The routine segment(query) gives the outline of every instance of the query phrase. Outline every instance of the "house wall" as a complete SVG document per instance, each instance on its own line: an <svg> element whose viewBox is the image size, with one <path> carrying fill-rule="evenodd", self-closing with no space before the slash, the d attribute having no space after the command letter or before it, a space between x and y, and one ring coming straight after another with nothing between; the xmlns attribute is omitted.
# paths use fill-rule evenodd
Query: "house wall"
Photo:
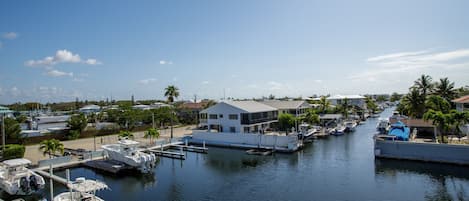
<svg viewBox="0 0 469 201"><path fill-rule="evenodd" d="M284 136L270 135L255 134L237 133L212 133L208 132L194 131L192 137L192 143L202 143L204 142L208 145L222 146L242 148L259 148L274 149L284 151L296 151L299 147L298 137L295 135Z"/></svg>
<svg viewBox="0 0 469 201"><path fill-rule="evenodd" d="M236 108L224 103L220 103L216 105L211 107L207 112L207 119L206 124L209 125L221 125L223 130L222 132L230 132L230 127L235 127L235 132L242 132L241 121L241 117L240 115L243 111L237 108ZM238 118L237 120L233 120L229 119L229 114L235 114L239 117ZM217 115L217 119L210 119L210 114L215 114ZM222 117L219 116L222 115Z"/></svg>
<svg viewBox="0 0 469 201"><path fill-rule="evenodd" d="M378 157L389 158L402 159L424 161L446 163L460 164L465 165L469 165L469 146L465 145L438 144L432 143L419 143L413 142L393 141L375 140L375 156Z"/></svg>

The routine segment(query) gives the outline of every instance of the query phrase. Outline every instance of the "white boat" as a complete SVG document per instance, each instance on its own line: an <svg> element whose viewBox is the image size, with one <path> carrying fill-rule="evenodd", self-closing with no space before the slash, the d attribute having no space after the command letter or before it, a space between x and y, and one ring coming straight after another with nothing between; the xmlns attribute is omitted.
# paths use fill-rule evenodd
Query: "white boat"
<svg viewBox="0 0 469 201"><path fill-rule="evenodd" d="M377 131L379 131L380 134L386 134L387 132L387 130L389 126L389 121L388 119L380 118L378 122L376 127Z"/></svg>
<svg viewBox="0 0 469 201"><path fill-rule="evenodd" d="M54 197L53 201L103 201L105 200L101 198L97 196L96 195L96 191L107 189L108 189L108 186L104 183L99 181L91 180L87 180L83 177L79 177L73 182L67 184L67 186L70 190L70 192L64 192L59 194Z"/></svg>
<svg viewBox="0 0 469 201"><path fill-rule="evenodd" d="M332 129L329 133L331 135L339 136L340 135L344 135L345 133L346 127L342 125L338 125L336 128Z"/></svg>
<svg viewBox="0 0 469 201"><path fill-rule="evenodd" d="M346 130L344 131L350 132L354 132L357 126L358 125L356 121L346 121L345 120L344 125L346 128Z"/></svg>
<svg viewBox="0 0 469 201"><path fill-rule="evenodd" d="M119 140L117 144L113 144L103 145L102 147L105 151L110 159L115 160L121 162L138 169L143 173L149 173L154 166L156 160L156 156L151 153L145 153L139 150L138 146L139 142L134 141L130 140Z"/></svg>
<svg viewBox="0 0 469 201"><path fill-rule="evenodd" d="M42 176L39 175L26 167L32 163L27 159L19 158L3 161L0 165L0 188L6 192L11 195L29 195L40 190L44 188L45 182Z"/></svg>
<svg viewBox="0 0 469 201"><path fill-rule="evenodd" d="M299 136L300 134L302 139L306 139L314 136L314 134L319 132L321 128L320 126L311 126L308 124L304 123L299 125Z"/></svg>

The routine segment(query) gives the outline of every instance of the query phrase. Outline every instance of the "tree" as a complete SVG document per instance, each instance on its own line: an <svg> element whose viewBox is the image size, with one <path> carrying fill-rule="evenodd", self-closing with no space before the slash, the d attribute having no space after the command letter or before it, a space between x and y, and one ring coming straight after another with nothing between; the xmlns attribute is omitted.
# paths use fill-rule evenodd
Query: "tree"
<svg viewBox="0 0 469 201"><path fill-rule="evenodd" d="M438 131L438 135L440 136L441 140L441 142L444 142L443 138L444 132L448 131L451 125L453 120L451 115L450 114L446 114L441 111L437 111L430 109L423 115L423 119L426 121L432 121L432 124L436 126Z"/></svg>
<svg viewBox="0 0 469 201"><path fill-rule="evenodd" d="M150 139L150 143L152 143L152 139L158 139L160 134L158 130L154 128L149 128L145 133L144 137L147 138L148 138Z"/></svg>
<svg viewBox="0 0 469 201"><path fill-rule="evenodd" d="M7 139L22 141L21 128L19 124L15 119L11 118L5 118L5 124L4 122L5 128L5 135ZM1 123L0 126L1 128Z"/></svg>
<svg viewBox="0 0 469 201"><path fill-rule="evenodd" d="M469 111L459 112L455 110L451 110L450 113L452 116L454 128L459 138L461 138L461 131L460 127L468 123L469 123Z"/></svg>
<svg viewBox="0 0 469 201"><path fill-rule="evenodd" d="M401 103L403 107L399 107L399 112L415 118L420 118L423 114L425 110L425 98L416 87L412 87L410 92L405 96L403 98Z"/></svg>
<svg viewBox="0 0 469 201"><path fill-rule="evenodd" d="M64 151L64 145L59 140L55 139L51 139L49 140L45 140L40 143L39 150L42 151L44 156L47 154L49 155L49 158L52 158L52 154L53 156L56 152L60 152L62 155Z"/></svg>
<svg viewBox="0 0 469 201"><path fill-rule="evenodd" d="M119 139L127 138L129 139L133 139L134 137L133 133L132 133L129 131L121 131L118 135Z"/></svg>
<svg viewBox="0 0 469 201"><path fill-rule="evenodd" d="M348 112L350 108L350 106L348 102L348 99L347 98L343 99L343 101L340 108L342 109L340 110L343 115L344 115L345 119L349 118L348 117Z"/></svg>
<svg viewBox="0 0 469 201"><path fill-rule="evenodd" d="M371 111L374 115L375 111L379 108L378 107L375 102L371 97L366 97L365 101L367 109Z"/></svg>
<svg viewBox="0 0 469 201"><path fill-rule="evenodd" d="M415 81L414 82L414 86L419 90L423 97L426 97L428 93L432 91L433 88L432 79L429 75L426 75L422 74L420 78L419 78Z"/></svg>
<svg viewBox="0 0 469 201"><path fill-rule="evenodd" d="M392 93L392 94L390 98L391 103L392 102L399 101L401 99L402 95L401 95L396 92Z"/></svg>
<svg viewBox="0 0 469 201"><path fill-rule="evenodd" d="M330 103L325 96L321 96L320 101L319 99L320 110L321 114L324 114L330 106Z"/></svg>
<svg viewBox="0 0 469 201"><path fill-rule="evenodd" d="M278 120L279 125L280 129L286 132L287 135L288 133L288 129L292 128L295 124L295 117L291 114L287 113L283 113L279 115Z"/></svg>
<svg viewBox="0 0 469 201"><path fill-rule="evenodd" d="M427 101L426 99L425 104L426 108L435 110L436 111L441 111L444 113L448 113L451 107L450 103L446 100L440 96L434 95L430 95L432 96L428 96Z"/></svg>
<svg viewBox="0 0 469 201"><path fill-rule="evenodd" d="M176 86L172 85L169 85L169 86L165 88L165 92L164 96L168 98L168 102L171 103L173 103L175 98L177 98L179 95L179 90Z"/></svg>
<svg viewBox="0 0 469 201"><path fill-rule="evenodd" d="M448 78L446 77L447 78L442 78L441 77L440 82L436 83L435 92L434 90L435 94L440 96L447 100L449 102L455 98L457 94L456 90L454 88L454 82L450 82Z"/></svg>
<svg viewBox="0 0 469 201"><path fill-rule="evenodd" d="M80 114L78 115L74 115L69 119L67 123L71 130L76 130L80 132L80 133L86 128L87 124L87 119L85 115L84 114Z"/></svg>
<svg viewBox="0 0 469 201"><path fill-rule="evenodd" d="M310 124L316 124L320 122L319 116L313 109L309 109L299 118L303 121Z"/></svg>

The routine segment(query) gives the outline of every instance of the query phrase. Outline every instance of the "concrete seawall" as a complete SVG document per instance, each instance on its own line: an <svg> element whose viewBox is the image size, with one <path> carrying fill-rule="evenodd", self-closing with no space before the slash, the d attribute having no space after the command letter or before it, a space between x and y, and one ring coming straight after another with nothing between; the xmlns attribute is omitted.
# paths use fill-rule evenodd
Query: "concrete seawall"
<svg viewBox="0 0 469 201"><path fill-rule="evenodd" d="M387 140L375 139L375 145L374 147L375 157L382 158L386 158L401 159L422 161L443 163L447 163L463 165L469 165L469 145L454 145L448 144L426 143L421 143L401 141L391 141Z"/></svg>
<svg viewBox="0 0 469 201"><path fill-rule="evenodd" d="M225 133L203 132L193 132L191 143L196 143L201 144L204 142L208 145L229 147L242 148L258 148L271 149L279 151L288 152L293 152L299 149L300 145L299 141L297 136L293 135L286 136L268 135L257 134L235 133Z"/></svg>

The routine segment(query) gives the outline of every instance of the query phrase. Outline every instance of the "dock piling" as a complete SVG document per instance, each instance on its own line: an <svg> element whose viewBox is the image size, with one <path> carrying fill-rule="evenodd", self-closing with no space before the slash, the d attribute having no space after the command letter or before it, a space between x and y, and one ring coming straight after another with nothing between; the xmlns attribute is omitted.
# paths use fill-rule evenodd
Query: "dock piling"
<svg viewBox="0 0 469 201"><path fill-rule="evenodd" d="M203 147L205 150L205 139L203 142Z"/></svg>
<svg viewBox="0 0 469 201"><path fill-rule="evenodd" d="M52 164L50 164L49 167L50 181L49 180L50 184L50 200L53 200L54 196L53 189L53 178L52 180L53 173Z"/></svg>

